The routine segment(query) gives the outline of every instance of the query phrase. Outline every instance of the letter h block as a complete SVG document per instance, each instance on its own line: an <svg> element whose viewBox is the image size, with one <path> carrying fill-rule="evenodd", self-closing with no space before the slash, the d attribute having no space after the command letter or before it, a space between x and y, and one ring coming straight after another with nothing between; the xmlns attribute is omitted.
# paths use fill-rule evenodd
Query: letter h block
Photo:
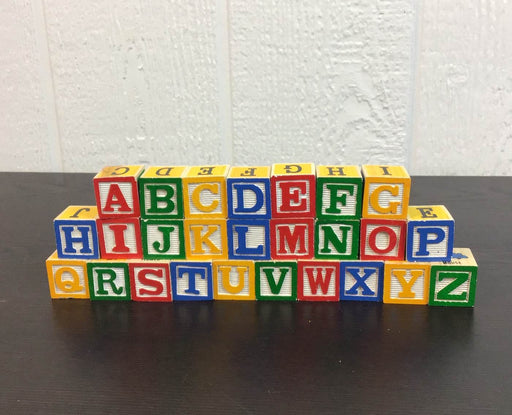
<svg viewBox="0 0 512 415"><path fill-rule="evenodd" d="M168 261L129 261L130 288L132 300L136 301L159 302L168 302L172 301L172 293L170 277L170 269Z"/></svg>
<svg viewBox="0 0 512 415"><path fill-rule="evenodd" d="M127 262L119 260L117 261L92 260L87 263L88 280L90 291L90 300L114 300L127 301L131 299L130 290L130 284L129 267Z"/></svg>
<svg viewBox="0 0 512 415"><path fill-rule="evenodd" d="M227 179L228 213L228 218L237 219L271 219L270 194L270 168L267 166L259 166L257 167L231 167Z"/></svg>
<svg viewBox="0 0 512 415"><path fill-rule="evenodd" d="M84 260L70 259L63 259L58 257L57 250L46 260L46 264L50 295L52 299L69 298L90 299L86 265L88 263Z"/></svg>
<svg viewBox="0 0 512 415"><path fill-rule="evenodd" d="M384 262L380 261L342 261L340 265L340 300L347 300L382 302L383 296L384 274Z"/></svg>
<svg viewBox="0 0 512 415"><path fill-rule="evenodd" d="M174 301L206 301L213 300L212 262L178 261L172 261L170 265L171 274L172 294Z"/></svg>
<svg viewBox="0 0 512 415"><path fill-rule="evenodd" d="M383 302L395 304L409 304L424 305L428 304L429 298L430 264L426 263L399 261L386 261L384 268L384 289Z"/></svg>
<svg viewBox="0 0 512 415"><path fill-rule="evenodd" d="M339 290L340 286L339 283L340 261L298 261L297 294L298 301L340 301Z"/></svg>

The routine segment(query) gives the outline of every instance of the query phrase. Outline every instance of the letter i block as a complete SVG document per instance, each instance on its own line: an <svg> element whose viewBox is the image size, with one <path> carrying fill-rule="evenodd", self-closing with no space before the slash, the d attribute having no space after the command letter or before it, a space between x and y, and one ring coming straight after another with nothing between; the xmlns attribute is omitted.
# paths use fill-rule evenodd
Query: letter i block
<svg viewBox="0 0 512 415"><path fill-rule="evenodd" d="M363 218L361 221L360 246L360 260L404 260L406 235L406 220L367 219Z"/></svg>
<svg viewBox="0 0 512 415"><path fill-rule="evenodd" d="M229 259L265 260L270 258L270 225L269 220L227 220L228 250Z"/></svg>
<svg viewBox="0 0 512 415"><path fill-rule="evenodd" d="M297 262L283 262L259 261L255 263L255 278L256 300L297 301Z"/></svg>
<svg viewBox="0 0 512 415"><path fill-rule="evenodd" d="M129 268L127 263L122 261L115 261L93 260L87 263L87 271L90 290L90 296L91 300L130 300L130 285Z"/></svg>
<svg viewBox="0 0 512 415"><path fill-rule="evenodd" d="M213 273L213 277L214 299L219 300L255 300L255 286L254 261L212 261Z"/></svg>
<svg viewBox="0 0 512 415"><path fill-rule="evenodd" d="M144 259L152 260L167 259L185 259L185 249L183 220L169 220L147 219L141 219L141 227L143 254Z"/></svg>
<svg viewBox="0 0 512 415"><path fill-rule="evenodd" d="M213 300L212 262L174 261L170 263L171 277L173 301L204 301Z"/></svg>
<svg viewBox="0 0 512 415"><path fill-rule="evenodd" d="M66 298L70 298L89 299L89 293L86 264L86 260L66 259L60 259L56 250L46 261L47 273L51 298L55 299Z"/></svg>
<svg viewBox="0 0 512 415"><path fill-rule="evenodd" d="M217 166L199 166L189 167L184 174L183 179L184 206L185 218L227 218L227 210L226 179L229 169L228 165L219 165Z"/></svg>
<svg viewBox="0 0 512 415"><path fill-rule="evenodd" d="M340 300L347 300L382 302L383 296L384 274L384 262L378 261L342 261L340 265Z"/></svg>
<svg viewBox="0 0 512 415"><path fill-rule="evenodd" d="M364 190L362 218L369 218L398 219L406 219L408 210L411 181L410 177L404 167L400 166L391 166L363 165L362 170L364 178Z"/></svg>
<svg viewBox="0 0 512 415"><path fill-rule="evenodd" d="M360 219L362 210L363 181L360 169L356 166L317 166L317 182L316 186L317 198L316 200L317 204L316 211L318 219Z"/></svg>
<svg viewBox="0 0 512 415"><path fill-rule="evenodd" d="M271 258L276 260L297 259L310 259L314 258L314 219L270 219L271 248Z"/></svg>
<svg viewBox="0 0 512 415"><path fill-rule="evenodd" d="M186 258L192 260L228 259L228 249L226 225L226 220L220 219L189 219L184 221L185 235L185 246Z"/></svg>
<svg viewBox="0 0 512 415"><path fill-rule="evenodd" d="M172 301L169 261L129 261L130 288L132 300L137 301L162 302L168 302Z"/></svg>
<svg viewBox="0 0 512 415"><path fill-rule="evenodd" d="M397 304L416 304L423 305L428 304L429 298L430 264L426 263L412 263L404 261L386 261L384 269L384 289L383 302Z"/></svg>
<svg viewBox="0 0 512 415"><path fill-rule="evenodd" d="M256 167L231 167L227 179L228 217L235 219L270 219L271 215L270 198L270 168L266 166L260 166Z"/></svg>
<svg viewBox="0 0 512 415"><path fill-rule="evenodd" d="M436 306L447 306L470 307L474 307L477 280L478 266L470 249L466 248L455 248L453 254L451 261L447 262L431 264L430 288L430 294L429 305Z"/></svg>
<svg viewBox="0 0 512 415"><path fill-rule="evenodd" d="M408 261L421 261L425 262L444 261L449 261L452 255L454 240L454 220L448 211L445 206L409 206L408 211L408 221L406 257Z"/></svg>
<svg viewBox="0 0 512 415"><path fill-rule="evenodd" d="M96 259L100 257L96 219L98 218L96 206L69 206L54 219L54 225L56 240L57 251L60 258L91 259Z"/></svg>
<svg viewBox="0 0 512 415"><path fill-rule="evenodd" d="M273 164L271 174L271 194L272 218L314 218L316 214L316 182L315 167L313 163L304 163L300 164Z"/></svg>
<svg viewBox="0 0 512 415"><path fill-rule="evenodd" d="M360 224L360 220L317 220L315 226L315 259L341 259L346 260L359 258L359 246Z"/></svg>
<svg viewBox="0 0 512 415"><path fill-rule="evenodd" d="M186 168L182 166L151 166L140 177L138 181L140 201L141 218L154 219L183 219L183 205L182 176Z"/></svg>
<svg viewBox="0 0 512 415"><path fill-rule="evenodd" d="M101 258L106 259L141 259L143 256L139 218L122 218L120 219L97 219L97 225L98 229Z"/></svg>
<svg viewBox="0 0 512 415"><path fill-rule="evenodd" d="M141 165L136 165L132 166L116 166L103 168L93 179L98 214L100 218L139 217L140 213L138 186L137 182L145 167Z"/></svg>
<svg viewBox="0 0 512 415"><path fill-rule="evenodd" d="M299 301L340 301L339 290L340 288L339 281L340 261L298 261L297 296Z"/></svg>

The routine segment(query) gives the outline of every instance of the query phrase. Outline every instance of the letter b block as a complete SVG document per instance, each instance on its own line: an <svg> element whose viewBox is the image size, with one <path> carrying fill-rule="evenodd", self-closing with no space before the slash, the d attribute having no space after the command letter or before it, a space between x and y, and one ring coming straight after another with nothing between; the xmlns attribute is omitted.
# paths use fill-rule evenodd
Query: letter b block
<svg viewBox="0 0 512 415"><path fill-rule="evenodd" d="M55 299L64 298L80 298L85 299L89 298L89 292L87 275L86 260L60 259L55 251L46 261L47 274L51 298Z"/></svg>
<svg viewBox="0 0 512 415"><path fill-rule="evenodd" d="M271 215L270 198L270 167L231 167L228 175L227 182L228 210L228 217L235 219L270 219Z"/></svg>

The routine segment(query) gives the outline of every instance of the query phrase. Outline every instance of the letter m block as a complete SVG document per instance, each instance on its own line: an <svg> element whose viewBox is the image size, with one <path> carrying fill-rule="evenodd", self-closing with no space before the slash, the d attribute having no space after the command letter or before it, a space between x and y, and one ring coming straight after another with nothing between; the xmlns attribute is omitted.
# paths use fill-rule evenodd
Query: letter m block
<svg viewBox="0 0 512 415"><path fill-rule="evenodd" d="M339 301L339 279L340 261L298 261L297 295L299 301Z"/></svg>
<svg viewBox="0 0 512 415"><path fill-rule="evenodd" d="M314 219L270 219L271 250L271 258L276 260L297 259L312 259L314 256Z"/></svg>
<svg viewBox="0 0 512 415"><path fill-rule="evenodd" d="M66 259L59 258L56 250L46 261L47 274L51 298L55 299L66 298L72 298L89 299L89 291L86 264L86 260Z"/></svg>

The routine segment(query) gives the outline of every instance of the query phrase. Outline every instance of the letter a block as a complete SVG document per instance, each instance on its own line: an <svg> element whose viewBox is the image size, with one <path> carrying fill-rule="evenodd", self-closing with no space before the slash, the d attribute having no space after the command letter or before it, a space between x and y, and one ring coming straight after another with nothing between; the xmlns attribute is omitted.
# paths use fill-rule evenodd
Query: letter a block
<svg viewBox="0 0 512 415"><path fill-rule="evenodd" d="M100 218L139 217L140 215L139 195L137 182L144 169L143 165L136 165L132 166L116 166L103 168L93 179L98 214Z"/></svg>
<svg viewBox="0 0 512 415"><path fill-rule="evenodd" d="M270 221L271 243L271 258L276 260L297 259L312 259L314 256L314 219L273 219Z"/></svg>
<svg viewBox="0 0 512 415"><path fill-rule="evenodd" d="M383 294L384 268L384 262L376 261L342 261L340 265L340 300L347 300L382 302Z"/></svg>
<svg viewBox="0 0 512 415"><path fill-rule="evenodd" d="M265 260L270 258L270 225L268 220L227 220L228 249L229 259Z"/></svg>
<svg viewBox="0 0 512 415"><path fill-rule="evenodd" d="M299 301L339 301L339 279L340 261L298 261L297 296Z"/></svg>
<svg viewBox="0 0 512 415"><path fill-rule="evenodd" d="M406 220L367 219L363 218L361 221L360 246L360 260L404 260L406 235Z"/></svg>
<svg viewBox="0 0 512 415"><path fill-rule="evenodd" d="M120 219L98 219L97 223L101 255L101 259L142 259L143 256L139 218L122 218Z"/></svg>
<svg viewBox="0 0 512 415"><path fill-rule="evenodd" d="M466 248L455 248L453 254L451 261L447 262L431 264L430 290L430 296L429 305L436 306L447 306L470 307L474 307L478 268L477 264L470 249Z"/></svg>
<svg viewBox="0 0 512 415"><path fill-rule="evenodd" d="M254 270L254 261L212 261L213 273L213 277L214 299L219 300L255 300Z"/></svg>
<svg viewBox="0 0 512 415"><path fill-rule="evenodd" d="M184 221L185 233L185 244L186 258L192 260L228 259L228 250L226 224L226 220L216 219L200 219L194 220L190 219Z"/></svg>
<svg viewBox="0 0 512 415"><path fill-rule="evenodd" d="M143 252L144 259L152 260L167 259L185 259L185 249L183 220L169 220L141 219L141 228Z"/></svg>
<svg viewBox="0 0 512 415"><path fill-rule="evenodd" d="M259 167L231 167L227 179L228 213L228 218L239 219L270 219L271 215L270 198L270 167L257 166Z"/></svg>
<svg viewBox="0 0 512 415"><path fill-rule="evenodd" d="M274 262L259 261L255 263L255 278L256 296L257 300L262 300L293 301L297 300L297 262L282 262L278 261Z"/></svg>
<svg viewBox="0 0 512 415"><path fill-rule="evenodd" d="M407 248L406 257L408 261L416 261L431 262L438 261L449 261L452 255L454 240L454 220L448 211L445 206L409 206L408 213Z"/></svg>
<svg viewBox="0 0 512 415"><path fill-rule="evenodd" d="M56 250L46 261L47 272L50 294L52 299L69 298L89 299L89 293L86 264L86 260L60 259Z"/></svg>
<svg viewBox="0 0 512 415"><path fill-rule="evenodd" d="M410 193L411 179L404 167L400 166L389 166L365 165L361 169L364 177L364 186L363 207L362 218L406 219Z"/></svg>
<svg viewBox="0 0 512 415"><path fill-rule="evenodd" d="M430 264L426 263L412 263L404 261L388 261L385 263L384 278L384 289L383 302L397 304L417 304L424 305L428 304L429 298Z"/></svg>
<svg viewBox="0 0 512 415"><path fill-rule="evenodd" d="M171 275L173 301L204 301L213 300L212 262L174 261L170 263Z"/></svg>
<svg viewBox="0 0 512 415"><path fill-rule="evenodd" d="M87 263L87 271L90 290L90 296L91 300L130 300L130 285L129 268L127 263L122 261L113 261L93 260Z"/></svg>
<svg viewBox="0 0 512 415"><path fill-rule="evenodd" d="M359 255L359 244L360 224L360 220L317 220L315 227L315 259L341 259L345 260L354 259L358 259Z"/></svg>
<svg viewBox="0 0 512 415"><path fill-rule="evenodd" d="M129 261L129 268L131 296L132 300L137 301L162 302L169 302L172 300L170 276L169 261Z"/></svg>

